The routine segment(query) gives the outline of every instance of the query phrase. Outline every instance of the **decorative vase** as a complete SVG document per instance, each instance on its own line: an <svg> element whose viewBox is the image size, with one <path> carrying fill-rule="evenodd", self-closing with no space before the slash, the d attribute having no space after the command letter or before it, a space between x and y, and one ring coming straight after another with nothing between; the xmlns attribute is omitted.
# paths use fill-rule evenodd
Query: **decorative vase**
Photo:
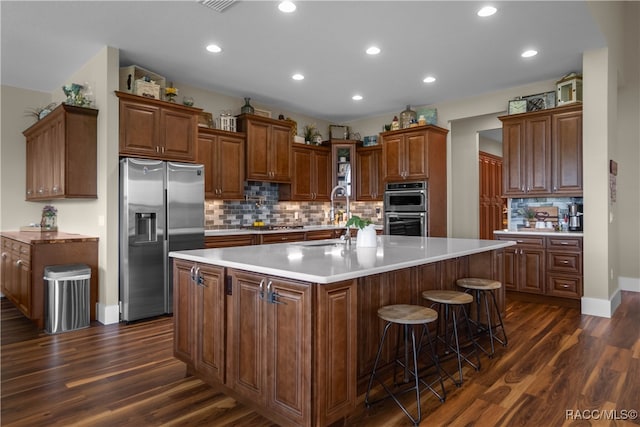
<svg viewBox="0 0 640 427"><path fill-rule="evenodd" d="M40 225L42 230L47 231L53 231L57 230L57 216L53 215L43 215L41 220L41 224Z"/></svg>
<svg viewBox="0 0 640 427"><path fill-rule="evenodd" d="M357 247L377 247L377 239L375 227L373 224L370 224L359 230L357 235L356 242Z"/></svg>
<svg viewBox="0 0 640 427"><path fill-rule="evenodd" d="M245 104L241 109L241 114L253 114L255 110L253 106L250 105L250 99L249 97L245 97L244 100L245 100Z"/></svg>
<svg viewBox="0 0 640 427"><path fill-rule="evenodd" d="M410 105L407 105L405 110L400 113L400 128L403 129L409 128L412 122L417 122L417 115L415 111L411 110Z"/></svg>

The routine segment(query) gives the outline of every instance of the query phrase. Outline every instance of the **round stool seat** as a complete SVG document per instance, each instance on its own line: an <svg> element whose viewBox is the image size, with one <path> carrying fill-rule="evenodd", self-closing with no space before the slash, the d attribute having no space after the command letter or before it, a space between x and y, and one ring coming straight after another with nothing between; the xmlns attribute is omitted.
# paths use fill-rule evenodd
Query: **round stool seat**
<svg viewBox="0 0 640 427"><path fill-rule="evenodd" d="M456 304L454 305L467 304L473 302L473 296L464 292L449 290L429 290L427 291L423 291L422 296L423 298L437 303L448 304Z"/></svg>
<svg viewBox="0 0 640 427"><path fill-rule="evenodd" d="M397 304L395 305L384 306L378 309L377 313L380 318L389 322L408 325L429 323L437 320L438 315L436 311L430 308L418 305Z"/></svg>
<svg viewBox="0 0 640 427"><path fill-rule="evenodd" d="M477 278L462 278L457 280L457 285L462 288L478 290L489 290L500 289L502 286L501 282L499 281L489 279Z"/></svg>

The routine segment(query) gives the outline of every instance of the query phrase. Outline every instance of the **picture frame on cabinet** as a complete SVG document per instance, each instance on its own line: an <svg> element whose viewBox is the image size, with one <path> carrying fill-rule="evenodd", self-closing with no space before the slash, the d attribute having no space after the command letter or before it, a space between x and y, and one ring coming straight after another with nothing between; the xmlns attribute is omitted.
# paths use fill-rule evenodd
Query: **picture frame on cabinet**
<svg viewBox="0 0 640 427"><path fill-rule="evenodd" d="M417 109L416 110L416 114L419 119L422 115L423 116L425 120L427 125L437 125L437 109L433 108L419 108Z"/></svg>
<svg viewBox="0 0 640 427"><path fill-rule="evenodd" d="M260 116L268 118L272 118L272 114L271 111L254 108L254 114Z"/></svg>
<svg viewBox="0 0 640 427"><path fill-rule="evenodd" d="M198 125L198 126L203 127L213 128L214 126L212 113L206 112L202 112L199 114Z"/></svg>
<svg viewBox="0 0 640 427"><path fill-rule="evenodd" d="M527 112L527 101L524 99L514 99L509 101L508 106L508 114L510 115L515 114L519 114Z"/></svg>
<svg viewBox="0 0 640 427"><path fill-rule="evenodd" d="M553 108L557 107L556 106L556 91L549 91L547 92L521 97L527 102L527 112L536 111Z"/></svg>

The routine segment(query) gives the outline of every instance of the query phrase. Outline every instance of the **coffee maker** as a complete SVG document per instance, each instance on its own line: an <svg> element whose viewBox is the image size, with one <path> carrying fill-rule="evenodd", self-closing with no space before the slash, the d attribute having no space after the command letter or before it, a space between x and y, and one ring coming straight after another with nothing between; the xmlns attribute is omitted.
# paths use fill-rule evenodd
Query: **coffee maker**
<svg viewBox="0 0 640 427"><path fill-rule="evenodd" d="M569 220L568 227L569 231L583 231L583 205L576 203L572 203L568 205L568 212Z"/></svg>

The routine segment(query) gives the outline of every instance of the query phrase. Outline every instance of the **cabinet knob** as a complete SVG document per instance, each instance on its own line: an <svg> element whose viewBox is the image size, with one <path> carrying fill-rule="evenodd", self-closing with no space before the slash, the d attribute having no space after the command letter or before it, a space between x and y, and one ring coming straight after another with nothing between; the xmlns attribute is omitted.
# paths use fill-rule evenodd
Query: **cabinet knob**
<svg viewBox="0 0 640 427"><path fill-rule="evenodd" d="M563 284L562 287L566 289L569 288L569 285L565 284Z"/></svg>
<svg viewBox="0 0 640 427"><path fill-rule="evenodd" d="M565 261L564 259L563 264L568 264L569 263L566 259Z"/></svg>

